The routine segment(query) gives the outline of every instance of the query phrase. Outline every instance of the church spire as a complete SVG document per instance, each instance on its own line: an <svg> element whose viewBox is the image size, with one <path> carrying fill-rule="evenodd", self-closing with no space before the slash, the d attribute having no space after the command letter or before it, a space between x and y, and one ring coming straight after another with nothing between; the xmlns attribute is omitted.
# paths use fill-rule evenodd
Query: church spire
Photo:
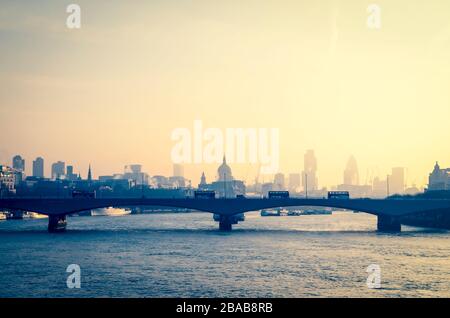
<svg viewBox="0 0 450 318"><path fill-rule="evenodd" d="M225 154L223 157L223 162L220 167L219 165L218 172L218 181L232 181L233 179L231 169L227 164Z"/></svg>
<svg viewBox="0 0 450 318"><path fill-rule="evenodd" d="M200 183L201 185L205 185L206 183L206 177L204 173L204 171L201 176L201 180Z"/></svg>
<svg viewBox="0 0 450 318"><path fill-rule="evenodd" d="M436 162L436 163L434 167L434 172L439 172L440 171L440 167L437 161Z"/></svg>

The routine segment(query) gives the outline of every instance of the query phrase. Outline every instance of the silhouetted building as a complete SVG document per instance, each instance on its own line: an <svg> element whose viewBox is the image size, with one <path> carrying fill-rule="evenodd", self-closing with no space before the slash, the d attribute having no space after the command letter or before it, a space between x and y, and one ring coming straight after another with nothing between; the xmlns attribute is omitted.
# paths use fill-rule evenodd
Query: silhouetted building
<svg viewBox="0 0 450 318"><path fill-rule="evenodd" d="M15 169L11 168L12 167L4 166L0 165L0 196L2 196L15 192L15 183L16 185L15 177L16 179Z"/></svg>
<svg viewBox="0 0 450 318"><path fill-rule="evenodd" d="M345 169L344 172L343 184L346 185L359 185L359 173L357 164L356 159L352 156L351 156L348 161Z"/></svg>
<svg viewBox="0 0 450 318"><path fill-rule="evenodd" d="M285 190L285 177L283 173L276 173L274 177L274 189L278 191Z"/></svg>
<svg viewBox="0 0 450 318"><path fill-rule="evenodd" d="M54 179L61 179L64 177L65 171L65 162L59 161L57 162L52 164L51 169L51 178Z"/></svg>
<svg viewBox="0 0 450 318"><path fill-rule="evenodd" d="M175 177L179 177L184 178L184 169L183 165L179 164L174 164L173 167L173 176Z"/></svg>
<svg viewBox="0 0 450 318"><path fill-rule="evenodd" d="M449 168L445 169L441 169L437 161L432 172L430 173L429 178L429 182L427 191L429 191L450 190L450 170Z"/></svg>
<svg viewBox="0 0 450 318"><path fill-rule="evenodd" d="M387 181L388 180L384 179L383 180L378 177L376 177L373 179L372 188L372 196L377 197L386 197L387 195Z"/></svg>
<svg viewBox="0 0 450 318"><path fill-rule="evenodd" d="M372 186L368 185L361 185L341 184L343 185L338 185L335 190L349 192L350 196L353 198L367 198L371 196L372 196Z"/></svg>
<svg viewBox="0 0 450 318"><path fill-rule="evenodd" d="M389 193L390 195L397 194L403 194L405 189L405 183L404 168L400 167L395 167L397 168L392 168L392 173L389 178Z"/></svg>
<svg viewBox="0 0 450 318"><path fill-rule="evenodd" d="M113 194L126 196L132 185L132 181L127 179L122 179L121 175L117 175L110 176L99 176L98 180L98 184L101 186L98 188L100 195L104 197L109 195L113 195Z"/></svg>
<svg viewBox="0 0 450 318"><path fill-rule="evenodd" d="M199 185L199 186L204 185L206 185L207 184L206 177L203 171L202 173L201 179Z"/></svg>
<svg viewBox="0 0 450 318"><path fill-rule="evenodd" d="M129 165L125 166L124 173L122 178L132 180L135 185L143 185L141 184L148 185L149 183L149 177L147 173L142 172L142 165L138 164L131 164L133 165Z"/></svg>
<svg viewBox="0 0 450 318"><path fill-rule="evenodd" d="M291 192L298 192L300 191L301 181L301 175L298 173L292 173L288 175L290 176L289 177L288 190Z"/></svg>
<svg viewBox="0 0 450 318"><path fill-rule="evenodd" d="M173 176L168 178L170 179L168 181L172 188L181 188L186 186L186 181L184 177L184 169L183 165L179 164L174 164L173 167Z"/></svg>
<svg viewBox="0 0 450 318"><path fill-rule="evenodd" d="M20 172L24 172L25 170L25 160L19 155L17 155L13 157L12 162L12 168Z"/></svg>
<svg viewBox="0 0 450 318"><path fill-rule="evenodd" d="M245 195L246 188L243 181L233 179L231 168L227 165L225 156L224 155L223 162L219 167L217 171L217 181L213 182L210 184L206 184L206 178L202 173L202 179L199 185L198 190L216 191L216 197L228 198L232 198L238 195Z"/></svg>
<svg viewBox="0 0 450 318"><path fill-rule="evenodd" d="M12 162L13 165L12 168L14 172L15 178L14 176L15 187L25 179L25 160L19 155L17 155L13 157Z"/></svg>
<svg viewBox="0 0 450 318"><path fill-rule="evenodd" d="M309 150L305 153L304 158L304 164L303 179L302 184L305 191L307 186L308 190L309 191L314 191L318 189L317 168L317 160L314 153L314 150Z"/></svg>
<svg viewBox="0 0 450 318"><path fill-rule="evenodd" d="M349 192L351 197L359 198L364 197L368 197L372 196L372 185L359 185L359 172L356 160L354 156L350 156L347 162L343 175L343 184L337 186L335 190L341 191L345 191Z"/></svg>
<svg viewBox="0 0 450 318"><path fill-rule="evenodd" d="M89 164L87 179L88 182L91 182L92 180L92 178L91 165Z"/></svg>
<svg viewBox="0 0 450 318"><path fill-rule="evenodd" d="M172 188L172 184L169 182L169 178L166 177L161 175L156 175L151 177L151 185L156 188L163 189L167 189Z"/></svg>
<svg viewBox="0 0 450 318"><path fill-rule="evenodd" d="M72 165L68 165L66 169L66 174L65 178L70 181L74 181L78 179L77 173L76 175L74 172L74 170Z"/></svg>
<svg viewBox="0 0 450 318"><path fill-rule="evenodd" d="M268 193L271 191L273 191L273 188L274 184L272 183L263 183L261 187L261 190L263 197L268 197Z"/></svg>
<svg viewBox="0 0 450 318"><path fill-rule="evenodd" d="M419 188L418 188L414 185L412 185L412 186L405 189L404 193L407 195L415 195L421 192Z"/></svg>
<svg viewBox="0 0 450 318"><path fill-rule="evenodd" d="M38 157L33 161L32 174L33 177L44 178L44 159L40 157Z"/></svg>
<svg viewBox="0 0 450 318"><path fill-rule="evenodd" d="M226 157L224 155L223 160L223 162L220 167L219 165L218 172L217 181L221 182L223 181L227 182L228 181L232 181L233 179L231 168L227 165L226 161Z"/></svg>
<svg viewBox="0 0 450 318"><path fill-rule="evenodd" d="M186 179L183 177L177 176L173 176L168 178L168 181L170 185L170 188L182 188L186 186Z"/></svg>

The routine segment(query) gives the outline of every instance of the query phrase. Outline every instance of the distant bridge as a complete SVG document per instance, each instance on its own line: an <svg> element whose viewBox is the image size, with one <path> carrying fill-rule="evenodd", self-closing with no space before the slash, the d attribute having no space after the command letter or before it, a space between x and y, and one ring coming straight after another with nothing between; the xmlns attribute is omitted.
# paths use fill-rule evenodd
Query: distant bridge
<svg viewBox="0 0 450 318"><path fill-rule="evenodd" d="M58 199L14 198L0 199L0 209L17 210L36 212L49 216L49 231L55 231L65 229L67 215L93 209L111 207L151 206L159 206L191 209L220 215L219 225L221 230L231 230L233 216L237 214L271 208L299 206L311 206L337 208L369 213L378 216L377 228L381 231L400 231L401 224L411 224L417 218L429 221L425 223L433 227L439 227L441 221L444 228L450 228L450 200L426 199L339 199L267 198L199 199L189 198L62 198Z"/></svg>

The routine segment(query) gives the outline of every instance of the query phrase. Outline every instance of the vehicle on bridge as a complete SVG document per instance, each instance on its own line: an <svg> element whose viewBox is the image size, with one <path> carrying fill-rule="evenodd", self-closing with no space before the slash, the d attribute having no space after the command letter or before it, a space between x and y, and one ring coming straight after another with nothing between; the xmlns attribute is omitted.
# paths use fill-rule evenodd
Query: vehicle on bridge
<svg viewBox="0 0 450 318"><path fill-rule="evenodd" d="M197 199L215 199L216 194L215 191L206 191L202 190L204 191L194 191L194 198Z"/></svg>
<svg viewBox="0 0 450 318"><path fill-rule="evenodd" d="M271 199L280 199L289 198L289 192L287 191L269 191L268 194L268 198Z"/></svg>
<svg viewBox="0 0 450 318"><path fill-rule="evenodd" d="M350 199L350 196L348 191L329 191L328 194L328 199Z"/></svg>

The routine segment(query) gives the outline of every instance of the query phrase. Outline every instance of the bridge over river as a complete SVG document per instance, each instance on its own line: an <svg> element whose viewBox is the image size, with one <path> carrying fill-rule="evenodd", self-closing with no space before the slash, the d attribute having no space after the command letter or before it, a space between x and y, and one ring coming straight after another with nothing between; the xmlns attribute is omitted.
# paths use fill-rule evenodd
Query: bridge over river
<svg viewBox="0 0 450 318"><path fill-rule="evenodd" d="M344 209L368 213L378 216L377 227L379 231L401 231L401 224L436 227L450 228L450 200L438 199L353 199L291 198L227 198L217 199L183 198L143 198L11 198L0 199L0 209L17 210L35 212L50 216L48 228L50 232L64 230L66 225L66 216L78 212L100 208L113 207L154 206L184 208L217 214L220 216L219 229L227 231L232 230L233 217L237 214L264 209L282 207L305 206L326 207Z"/></svg>

